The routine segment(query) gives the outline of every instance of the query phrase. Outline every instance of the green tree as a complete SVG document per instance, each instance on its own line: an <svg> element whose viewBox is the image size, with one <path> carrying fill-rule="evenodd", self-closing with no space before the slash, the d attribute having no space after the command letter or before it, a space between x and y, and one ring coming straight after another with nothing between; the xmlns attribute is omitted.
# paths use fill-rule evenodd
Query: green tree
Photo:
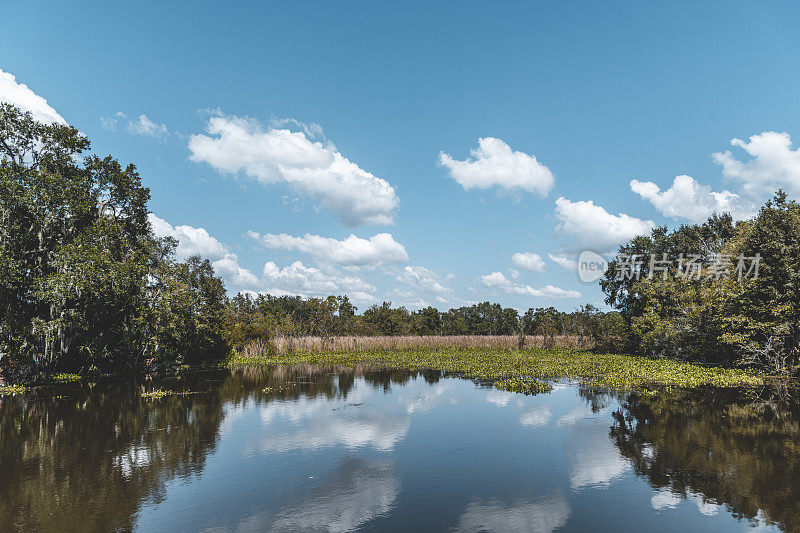
<svg viewBox="0 0 800 533"><path fill-rule="evenodd" d="M163 357L192 361L224 348L221 341L224 289L208 262L194 258L182 264L173 262L174 241L156 239L148 221L149 190L143 185L134 165L122 166L115 158L87 155L91 143L72 126L41 124L12 105L0 104L0 310L0 372L7 380L30 380L41 372L136 369L147 361L163 361Z"/></svg>
<svg viewBox="0 0 800 533"><path fill-rule="evenodd" d="M32 369L52 369L68 363L83 369L125 358L127 350L136 337L132 322L142 304L147 276L155 266L156 247L147 219L148 188L143 187L134 165L123 167L111 157L81 156L89 149L89 141L71 126L38 124L31 115L7 104L0 104L0 261L4 272L0 297L3 314L0 330L0 365L6 375L16 379L28 377Z"/></svg>
<svg viewBox="0 0 800 533"><path fill-rule="evenodd" d="M754 220L742 225L732 247L733 255L760 258L758 276L750 275L741 280L733 279L726 286L728 296L721 306L723 339L740 357L742 362L758 364L779 372L796 372L800 366L800 204L789 200L782 190L760 210Z"/></svg>

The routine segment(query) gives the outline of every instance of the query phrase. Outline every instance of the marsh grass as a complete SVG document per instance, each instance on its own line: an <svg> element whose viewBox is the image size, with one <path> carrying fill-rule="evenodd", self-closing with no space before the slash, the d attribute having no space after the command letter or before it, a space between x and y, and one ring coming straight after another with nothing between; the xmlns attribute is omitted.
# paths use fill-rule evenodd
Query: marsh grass
<svg viewBox="0 0 800 533"><path fill-rule="evenodd" d="M501 350L494 348L424 347L317 353L311 352L258 357L244 357L234 354L227 363L233 367L256 365L281 366L301 363L352 366L371 364L415 370L431 369L454 373L474 379L505 383L517 388L516 381L501 381L518 379L520 388L523 381L538 380L569 379L578 381L582 386L611 390L644 390L652 386L696 387L705 385L721 387L762 386L766 380L765 374L752 370L709 367L679 361L612 354L602 354L566 349L547 349Z"/></svg>
<svg viewBox="0 0 800 533"><path fill-rule="evenodd" d="M516 350L528 348L564 348L576 350L592 348L592 341L587 337L575 336L495 335L424 336L334 336L330 337L308 336L298 337L286 336L273 338L269 341L254 340L235 350L235 356L246 357L261 357L299 353L325 353L330 352L369 353L378 350L436 349L451 348L465 349L478 348L501 350Z"/></svg>

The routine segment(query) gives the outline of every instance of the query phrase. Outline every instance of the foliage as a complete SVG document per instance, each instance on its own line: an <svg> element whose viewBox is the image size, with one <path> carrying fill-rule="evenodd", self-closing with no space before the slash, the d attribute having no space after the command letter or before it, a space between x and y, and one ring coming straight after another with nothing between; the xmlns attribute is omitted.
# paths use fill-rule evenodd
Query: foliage
<svg viewBox="0 0 800 533"><path fill-rule="evenodd" d="M754 365L776 373L795 373L800 367L800 206L780 191L760 211L754 219L734 224L729 215L713 216L704 224L690 226L685 225L672 232L657 227L650 236L641 236L622 246L601 283L608 304L616 307L628 328L627 346L629 350L647 355L718 363ZM722 257L760 257L758 276L740 277L735 270L738 262L730 261L721 275L710 275L706 267L698 278L682 276L677 272L652 274L647 260L642 262L639 278L617 276L617 268L623 257L633 254L674 259L698 253L702 262L710 262L718 253Z"/></svg>
<svg viewBox="0 0 800 533"><path fill-rule="evenodd" d="M521 316L516 310L487 302L452 309L442 312L431 306L410 313L405 307L392 307L391 302L373 305L359 315L346 296L330 296L326 298L303 298L295 296L248 295L239 294L228 301L226 316L227 340L236 351L249 349L253 340L266 350L275 349L269 345L275 337L321 337L325 339L346 336L438 336L513 335L524 340L527 335L544 336L549 346L554 347L558 336L576 336L605 349L617 349L624 338L624 322L617 311L604 313L589 304L569 314L552 308L530 309Z"/></svg>
<svg viewBox="0 0 800 533"><path fill-rule="evenodd" d="M111 156L86 155L91 143L72 126L41 124L12 105L0 104L0 314L0 375L11 381L31 381L41 372L102 372L110 369L141 368L178 359L178 352L191 360L222 349L221 331L224 295L221 282L214 277L209 264L194 259L180 265L173 260L174 242L156 239L148 221L149 190L143 185L134 165L123 166Z"/></svg>
<svg viewBox="0 0 800 533"><path fill-rule="evenodd" d="M765 205L753 221L743 224L731 247L738 253L761 255L762 261L758 278L745 280L743 284L729 284L721 309L722 339L742 361L759 364L777 372L796 372L800 364L800 205L787 199L786 194L779 191L775 198Z"/></svg>

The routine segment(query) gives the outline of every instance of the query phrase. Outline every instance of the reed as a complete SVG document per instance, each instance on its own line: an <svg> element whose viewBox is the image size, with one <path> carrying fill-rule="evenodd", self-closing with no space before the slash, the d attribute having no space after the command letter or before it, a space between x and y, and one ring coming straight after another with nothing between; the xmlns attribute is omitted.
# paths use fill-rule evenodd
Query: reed
<svg viewBox="0 0 800 533"><path fill-rule="evenodd" d="M565 348L575 350L584 350L594 346L589 338L577 336L528 336L522 337L515 335L464 335L462 336L346 336L324 337L315 336L295 337L277 337L268 342L261 340L251 341L235 351L237 356L248 358L275 355L286 355L294 353L323 353L336 352L367 353L376 351L418 349L466 348L483 348L508 351L524 348Z"/></svg>

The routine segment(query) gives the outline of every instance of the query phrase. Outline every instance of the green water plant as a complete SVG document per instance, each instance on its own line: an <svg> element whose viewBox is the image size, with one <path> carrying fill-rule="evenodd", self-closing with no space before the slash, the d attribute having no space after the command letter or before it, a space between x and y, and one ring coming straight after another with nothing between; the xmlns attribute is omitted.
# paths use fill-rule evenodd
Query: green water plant
<svg viewBox="0 0 800 533"><path fill-rule="evenodd" d="M433 349L412 349L378 350L370 352L297 353L266 357L231 357L227 364L233 368L254 365L277 366L303 363L353 366L369 364L413 370L431 369L460 374L465 377L487 381L518 379L546 381L556 379L569 379L577 381L583 386L613 390L640 390L653 386L697 387L706 385L721 387L758 386L765 384L766 374L755 370L704 366L680 361L614 354L606 354L564 349L535 349L518 351L466 348Z"/></svg>
<svg viewBox="0 0 800 533"><path fill-rule="evenodd" d="M26 389L24 386L15 385L0 385L0 396L5 395L13 395L25 393Z"/></svg>
<svg viewBox="0 0 800 533"><path fill-rule="evenodd" d="M150 391L144 392L141 395L142 398L149 399L157 399L174 394L174 392L172 391L160 389L155 389Z"/></svg>
<svg viewBox="0 0 800 533"><path fill-rule="evenodd" d="M67 383L72 382L78 381L82 378L78 375L73 373L58 373L56 374L40 374L39 378L42 383L47 384Z"/></svg>
<svg viewBox="0 0 800 533"><path fill-rule="evenodd" d="M508 378L496 381L495 386L496 388L512 392L521 393L527 395L533 395L547 393L552 390L552 385L551 383L535 379L519 378L515 377L513 378Z"/></svg>

